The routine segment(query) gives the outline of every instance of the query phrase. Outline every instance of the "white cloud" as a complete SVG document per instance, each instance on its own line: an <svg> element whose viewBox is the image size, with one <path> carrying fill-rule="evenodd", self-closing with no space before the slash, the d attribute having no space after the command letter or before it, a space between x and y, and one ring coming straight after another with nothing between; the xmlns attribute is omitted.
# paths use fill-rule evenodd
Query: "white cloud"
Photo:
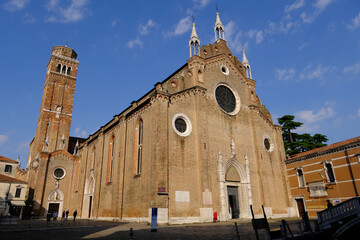
<svg viewBox="0 0 360 240"><path fill-rule="evenodd" d="M5 5L4 3L4 8L7 10L12 12L20 10L24 8L29 1L30 0L12 0L8 1Z"/></svg>
<svg viewBox="0 0 360 240"><path fill-rule="evenodd" d="M303 12L300 16L304 24L305 23L312 23L318 14L319 13L315 12L314 13L309 15L305 12Z"/></svg>
<svg viewBox="0 0 360 240"><path fill-rule="evenodd" d="M352 19L351 24L348 25L348 28L351 29L355 29L359 27L360 27L360 11L357 16L356 16Z"/></svg>
<svg viewBox="0 0 360 240"><path fill-rule="evenodd" d="M321 11L325 9L332 1L333 3L333 0L317 0L315 4L314 5L317 9Z"/></svg>
<svg viewBox="0 0 360 240"><path fill-rule="evenodd" d="M191 28L191 24L192 22L190 16L188 16L184 18L179 21L176 25L173 33L175 34L173 35L180 35L190 30Z"/></svg>
<svg viewBox="0 0 360 240"><path fill-rule="evenodd" d="M50 0L45 6L48 11L53 13L55 15L52 15L46 19L46 22L60 22L64 23L75 22L82 20L87 12L89 11L86 6L89 4L88 0L72 0L70 5L67 7L63 7L59 6L59 0Z"/></svg>
<svg viewBox="0 0 360 240"><path fill-rule="evenodd" d="M76 128L74 132L75 136L84 138L87 137L88 137L88 135L87 131L83 130L81 127L77 127L79 128Z"/></svg>
<svg viewBox="0 0 360 240"><path fill-rule="evenodd" d="M136 38L132 40L127 43L127 46L132 49L137 47L142 48L144 43L141 41L139 37Z"/></svg>
<svg viewBox="0 0 360 240"><path fill-rule="evenodd" d="M332 117L334 116L334 111L332 107L328 106L328 107L321 108L319 111L315 112L313 111L315 110L306 110L295 113L295 116L299 119L305 123L310 123L319 122Z"/></svg>
<svg viewBox="0 0 360 240"><path fill-rule="evenodd" d="M308 43L304 43L297 48L299 49L297 50L302 51L302 49L308 46Z"/></svg>
<svg viewBox="0 0 360 240"><path fill-rule="evenodd" d="M355 74L360 72L360 62L359 62L355 64L354 65L345 67L343 71L345 73L351 73Z"/></svg>
<svg viewBox="0 0 360 240"><path fill-rule="evenodd" d="M313 10L310 14L304 11L300 16L303 22L309 24L313 22L317 16L319 16L327 6L328 6L335 0L317 0L314 5L313 3L314 8Z"/></svg>
<svg viewBox="0 0 360 240"><path fill-rule="evenodd" d="M157 22L156 24L152 19L149 19L146 24L141 24L138 26L138 30L141 35L148 35L152 29L157 28L158 26Z"/></svg>
<svg viewBox="0 0 360 240"><path fill-rule="evenodd" d="M238 53L242 53L240 52L244 49L247 49L249 45L249 43L245 41L246 42L241 41L241 38L244 38L244 33L243 35L242 31L239 31L234 21L229 21L224 27L226 34L226 36L225 37L229 45L233 52Z"/></svg>
<svg viewBox="0 0 360 240"><path fill-rule="evenodd" d="M283 81L287 81L293 79L295 75L295 70L292 68L288 69L284 68L285 69L277 69L276 71L276 75L279 80Z"/></svg>
<svg viewBox="0 0 360 240"><path fill-rule="evenodd" d="M312 64L309 64L302 72L300 75L300 79L308 80L317 79L324 79L325 75L335 70L335 67L327 66L322 66L322 64L317 64L316 66Z"/></svg>
<svg viewBox="0 0 360 240"><path fill-rule="evenodd" d="M192 21L190 16L187 16L179 20L179 22L174 26L174 30L166 32L164 34L165 37L169 37L179 35L185 34L184 33L189 31L192 27Z"/></svg>
<svg viewBox="0 0 360 240"><path fill-rule="evenodd" d="M331 118L335 116L335 112L333 108L333 106L326 106L317 111L313 110L306 110L298 112L294 114L297 120L303 123L301 127L297 129L297 132L301 133L308 132L313 132L318 130L321 126L323 121Z"/></svg>
<svg viewBox="0 0 360 240"><path fill-rule="evenodd" d="M201 9L207 6L211 1L212 0L193 0L194 4L194 8Z"/></svg>
<svg viewBox="0 0 360 240"><path fill-rule="evenodd" d="M259 44L263 41L264 37L264 32L262 31L258 31L256 34L256 44Z"/></svg>
<svg viewBox="0 0 360 240"><path fill-rule="evenodd" d="M22 19L22 22L25 24L31 24L35 22L36 21L34 17L33 16L29 14L25 14Z"/></svg>
<svg viewBox="0 0 360 240"><path fill-rule="evenodd" d="M0 134L0 146L8 141L9 137L6 135L4 135Z"/></svg>
<svg viewBox="0 0 360 240"><path fill-rule="evenodd" d="M285 6L285 10L283 11L288 12L289 12L300 8L304 6L305 4L305 0L300 0L296 1L292 4L291 5L287 5Z"/></svg>

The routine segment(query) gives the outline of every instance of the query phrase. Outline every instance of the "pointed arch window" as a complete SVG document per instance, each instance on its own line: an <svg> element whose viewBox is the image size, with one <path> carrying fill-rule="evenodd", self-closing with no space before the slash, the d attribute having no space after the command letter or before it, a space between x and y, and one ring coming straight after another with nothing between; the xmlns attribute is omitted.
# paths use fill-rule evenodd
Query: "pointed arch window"
<svg viewBox="0 0 360 240"><path fill-rule="evenodd" d="M93 147L91 154L91 158L90 169L93 169L94 168L95 158L95 147Z"/></svg>
<svg viewBox="0 0 360 240"><path fill-rule="evenodd" d="M143 136L143 123L142 119L139 120L138 131L138 135L137 142L138 140L137 149L137 159L136 170L136 174L141 174L142 158L142 154Z"/></svg>
<svg viewBox="0 0 360 240"><path fill-rule="evenodd" d="M57 72L60 73L61 71L61 64L58 64L57 67Z"/></svg>
<svg viewBox="0 0 360 240"><path fill-rule="evenodd" d="M325 169L330 183L335 183L335 177L332 164L331 162L325 162Z"/></svg>
<svg viewBox="0 0 360 240"><path fill-rule="evenodd" d="M107 181L108 183L112 181L113 164L114 160L114 140L115 140L114 136L112 136L109 143L108 154L108 158L107 175Z"/></svg>
<svg viewBox="0 0 360 240"><path fill-rule="evenodd" d="M71 67L68 67L67 70L67 75L70 75L71 69Z"/></svg>
<svg viewBox="0 0 360 240"><path fill-rule="evenodd" d="M66 72L66 68L65 64L62 68L62 73L65 74Z"/></svg>
<svg viewBox="0 0 360 240"><path fill-rule="evenodd" d="M305 187L305 180L302 168L298 168L297 171L298 180L299 184L299 187Z"/></svg>

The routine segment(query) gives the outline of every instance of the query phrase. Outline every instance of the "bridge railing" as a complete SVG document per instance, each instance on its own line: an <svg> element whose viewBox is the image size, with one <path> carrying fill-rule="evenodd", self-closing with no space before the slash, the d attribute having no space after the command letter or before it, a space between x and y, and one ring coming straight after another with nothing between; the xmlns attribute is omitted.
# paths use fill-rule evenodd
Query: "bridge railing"
<svg viewBox="0 0 360 240"><path fill-rule="evenodd" d="M330 228L332 223L339 221L341 221L349 217L356 215L360 216L360 197L357 197L353 198L338 204L332 207L319 212L317 212L319 222L320 226L324 229L326 229Z"/></svg>

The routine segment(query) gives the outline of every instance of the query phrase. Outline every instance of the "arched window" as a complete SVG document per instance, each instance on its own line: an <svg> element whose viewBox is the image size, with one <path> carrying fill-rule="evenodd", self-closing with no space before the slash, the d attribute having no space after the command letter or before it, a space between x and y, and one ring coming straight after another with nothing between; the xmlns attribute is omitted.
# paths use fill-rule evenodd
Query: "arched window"
<svg viewBox="0 0 360 240"><path fill-rule="evenodd" d="M93 169L94 168L95 154L95 146L92 150L91 154L91 158L90 169Z"/></svg>
<svg viewBox="0 0 360 240"><path fill-rule="evenodd" d="M70 75L71 69L71 67L68 67L67 70L67 75Z"/></svg>
<svg viewBox="0 0 360 240"><path fill-rule="evenodd" d="M66 68L65 64L62 68L62 73L65 74L66 72Z"/></svg>
<svg viewBox="0 0 360 240"><path fill-rule="evenodd" d="M303 172L301 168L298 168L297 171L298 179L299 183L299 187L305 187L305 181Z"/></svg>
<svg viewBox="0 0 360 240"><path fill-rule="evenodd" d="M61 71L61 64L58 64L57 68L57 72L60 73Z"/></svg>
<svg viewBox="0 0 360 240"><path fill-rule="evenodd" d="M109 143L108 154L108 158L107 175L107 181L108 183L112 181L112 172L113 168L114 152L114 136L112 136Z"/></svg>
<svg viewBox="0 0 360 240"><path fill-rule="evenodd" d="M138 136L137 153L137 161L136 170L136 174L141 174L142 158L142 153L143 135L143 123L142 119L139 120L138 131Z"/></svg>
<svg viewBox="0 0 360 240"><path fill-rule="evenodd" d="M330 163L332 162L326 162L325 164L326 170L326 174L327 172L328 178L330 183L334 183L335 182L335 178L332 164Z"/></svg>

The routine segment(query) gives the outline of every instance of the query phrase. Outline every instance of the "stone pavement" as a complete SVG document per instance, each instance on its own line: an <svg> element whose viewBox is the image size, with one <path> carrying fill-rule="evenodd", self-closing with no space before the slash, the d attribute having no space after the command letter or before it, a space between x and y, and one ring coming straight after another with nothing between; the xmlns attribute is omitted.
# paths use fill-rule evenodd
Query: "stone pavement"
<svg viewBox="0 0 360 240"><path fill-rule="evenodd" d="M184 239L237 239L234 225L235 221L176 225L160 225L157 232L150 232L150 224L144 223L102 221L79 219L75 223L71 220L61 222L61 221L46 223L45 219L38 219L36 220L25 220L21 221L17 224L7 225L0 225L0 239L42 239L46 240L55 239L96 239L100 240L105 239L130 239L130 228L133 228L133 235L135 240L146 239L169 239L173 240ZM236 220L240 234L240 239L256 239L250 220ZM281 222L280 218L279 220L269 220L270 228L278 228ZM295 221L300 219L289 219L290 226L295 226ZM260 230L260 239L265 239L264 232Z"/></svg>

